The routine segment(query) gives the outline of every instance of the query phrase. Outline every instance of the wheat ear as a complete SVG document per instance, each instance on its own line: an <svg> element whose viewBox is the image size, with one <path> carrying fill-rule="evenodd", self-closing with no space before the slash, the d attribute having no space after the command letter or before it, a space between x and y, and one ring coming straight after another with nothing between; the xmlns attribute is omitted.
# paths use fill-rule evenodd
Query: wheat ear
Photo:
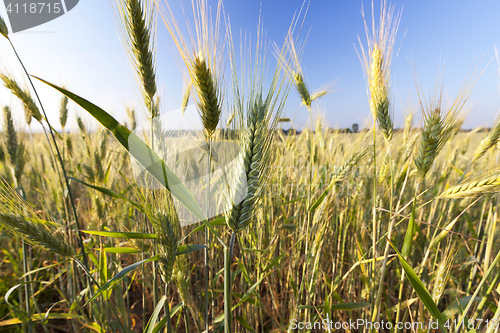
<svg viewBox="0 0 500 333"><path fill-rule="evenodd" d="M65 96L61 99L60 108L60 123L63 130L64 130L65 127L67 122L68 116L68 102L69 100L67 96Z"/></svg>
<svg viewBox="0 0 500 333"><path fill-rule="evenodd" d="M243 152L240 156L238 169L243 171L234 181L231 187L233 193L244 193L245 189L240 187L247 185L247 192L242 201L236 204L230 202L229 209L226 215L226 223L236 232L240 231L246 227L251 221L254 206L258 198L262 188L262 171L263 167L266 163L265 159L268 155L269 144L269 134L267 128L266 108L261 99L257 99L249 113L248 117L246 134L244 138Z"/></svg>
<svg viewBox="0 0 500 333"><path fill-rule="evenodd" d="M375 21L372 16L372 23L371 34L363 13L367 42L367 51L359 39L361 53L358 53L364 69L368 88L371 112L373 117L377 122L385 138L389 140L393 137L394 127L390 109L390 70L393 52L393 48L400 21L401 12L394 14L394 6L387 6L387 2L383 0L380 15L380 20L378 29L375 28Z"/></svg>
<svg viewBox="0 0 500 333"><path fill-rule="evenodd" d="M0 77L4 83L5 87L8 89L23 103L25 111L26 121L28 125L31 123L31 119L34 118L41 123L42 117L38 108L34 100L29 92L22 89L14 79L10 76L2 73Z"/></svg>
<svg viewBox="0 0 500 333"><path fill-rule="evenodd" d="M331 180L331 184L337 184L344 180L349 172L356 166L360 159L364 156L370 151L370 147L366 147L357 150L353 152L353 153L342 166L340 166L338 170L336 170Z"/></svg>
<svg viewBox="0 0 500 333"><path fill-rule="evenodd" d="M193 82L189 82L189 83L185 89L185 90L182 96L181 105L181 112L183 116L188 105L191 93L192 83Z"/></svg>
<svg viewBox="0 0 500 333"><path fill-rule="evenodd" d="M304 81L302 73L300 71L296 71L298 72L293 73L293 77L296 89L300 96L303 104L310 110L312 101L311 96L308 90Z"/></svg>
<svg viewBox="0 0 500 333"><path fill-rule="evenodd" d="M458 185L451 188L441 193L440 197L449 198L456 198L471 197L483 195L493 193L500 191L500 173L494 173L496 174L484 176L481 178L474 180L470 180Z"/></svg>
<svg viewBox="0 0 500 333"><path fill-rule="evenodd" d="M9 33L8 30L7 26L3 18L0 15L0 34L2 34L5 38L9 39L8 34Z"/></svg>
<svg viewBox="0 0 500 333"><path fill-rule="evenodd" d="M7 152L10 162L13 167L16 163L16 157L18 149L18 145L17 134L14 127L11 111L9 107L5 106L3 110L4 126L4 130L6 133L6 144Z"/></svg>
<svg viewBox="0 0 500 333"><path fill-rule="evenodd" d="M74 256L76 252L74 248L64 235L59 233L54 222L44 222L22 198L6 183L2 182L0 185L0 223L7 228L12 231L27 237L32 244L42 246L63 256L70 257Z"/></svg>
<svg viewBox="0 0 500 333"><path fill-rule="evenodd" d="M450 274L454 260L457 250L453 246L447 250L443 257L438 265L435 275L434 284L431 297L437 305L443 294L444 294L445 288L449 279Z"/></svg>
<svg viewBox="0 0 500 333"><path fill-rule="evenodd" d="M488 150L494 146L499 142L500 134L500 120L498 120L495 125L490 131L487 136L483 139L478 147L475 152L472 159L471 163L473 163L484 155Z"/></svg>
<svg viewBox="0 0 500 333"><path fill-rule="evenodd" d="M159 238L158 247L159 247L158 254L160 257L159 262L160 274L163 282L167 284L171 281L174 264L176 259L178 240L179 240L180 226L175 209L172 209L173 203L171 196L167 196L164 198L167 203L167 210L157 211L151 214L148 214L150 220Z"/></svg>
<svg viewBox="0 0 500 333"><path fill-rule="evenodd" d="M192 66L194 87L198 97L198 108L207 137L212 138L219 123L221 112L221 99L219 95L219 90L217 84L217 80L214 76L206 61L201 54L194 58Z"/></svg>
<svg viewBox="0 0 500 333"><path fill-rule="evenodd" d="M156 25L155 19L154 6L149 0L119 0L119 10L121 14L124 28L125 44L131 60L136 70L138 80L140 81L149 117L153 118L157 116L158 110L154 104L154 97L157 93L155 63L154 53L155 51L155 38L154 29Z"/></svg>

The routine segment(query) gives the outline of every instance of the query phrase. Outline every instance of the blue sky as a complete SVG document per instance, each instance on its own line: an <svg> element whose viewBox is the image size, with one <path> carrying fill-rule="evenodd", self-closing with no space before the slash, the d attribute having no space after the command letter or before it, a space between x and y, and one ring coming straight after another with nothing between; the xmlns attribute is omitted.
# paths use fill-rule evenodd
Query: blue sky
<svg viewBox="0 0 500 333"><path fill-rule="evenodd" d="M468 103L470 110L465 127L490 126L500 113L499 70L494 55L494 45L500 48L500 2L496 0L468 1L394 0L396 10L403 9L399 30L396 40L392 71L392 92L395 122L401 126L406 112L418 109L418 100L412 73L413 62L417 70L425 95L432 94L440 65L444 68L445 96L451 99L455 96L471 69L478 68L484 71L475 86ZM133 71L122 45L110 1L96 0L82 0L73 10L53 21L21 33L11 34L11 38L30 73L61 85L102 107L122 121L126 119L125 107L139 105L140 97ZM362 1L311 0L301 36L309 35L302 61L310 91L332 83L334 92L320 99L317 106L329 127L349 127L354 123L364 124L370 115L362 67L354 47L359 47L358 35L366 42L361 11ZM235 38L243 31L255 34L261 8L267 39L281 44L294 14L303 5L301 0L244 1L233 0L224 2L225 13L229 16ZM158 23L157 78L163 101L162 106L164 111L178 108L181 102L183 77L171 38L160 19ZM307 126L308 112L301 104L296 92L291 90L284 115L295 119L295 127L301 128ZM36 83L52 124L58 124L60 94L38 83ZM7 69L18 78L24 78L7 42L0 38L0 69ZM23 110L2 86L0 90L1 105L12 104L19 126L24 122ZM169 4L178 15L178 21L182 21L181 2L186 10L186 18L191 19L191 1L170 0ZM94 124L84 111L72 104L69 126L74 129L76 112L90 124ZM371 2L364 1L366 15L371 18ZM376 18L380 2L375 1ZM209 5L216 6L216 1L208 0ZM0 5L0 11L5 18L4 8Z"/></svg>

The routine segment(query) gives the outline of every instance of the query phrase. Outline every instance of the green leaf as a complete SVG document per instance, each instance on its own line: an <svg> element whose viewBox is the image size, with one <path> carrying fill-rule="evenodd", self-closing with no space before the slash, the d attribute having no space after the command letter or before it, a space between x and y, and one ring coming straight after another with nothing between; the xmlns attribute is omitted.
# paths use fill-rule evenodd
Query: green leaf
<svg viewBox="0 0 500 333"><path fill-rule="evenodd" d="M154 328L152 331L152 333L157 333L167 324L167 320L171 319L184 305L184 304L185 303L181 302L175 306L170 312L170 317L166 316L161 320L158 323Z"/></svg>
<svg viewBox="0 0 500 333"><path fill-rule="evenodd" d="M186 245L178 246L177 249L177 255L181 255L185 254L199 250L203 249L207 246L200 244L194 244L192 245Z"/></svg>
<svg viewBox="0 0 500 333"><path fill-rule="evenodd" d="M427 290L424 285L415 272L394 245L388 238L387 240L396 252L401 265L406 273L408 279L413 288L424 305L428 310L431 313L432 317L438 321L438 325L442 332L446 333L449 331L443 326L445 322L444 318Z"/></svg>
<svg viewBox="0 0 500 333"><path fill-rule="evenodd" d="M309 212L314 212L324 200L335 183L332 182L324 191L319 197L313 204L309 209Z"/></svg>
<svg viewBox="0 0 500 333"><path fill-rule="evenodd" d="M412 241L413 243L413 238L415 231L415 225L416 205L416 195L412 206L412 210L407 229L404 240L403 245L401 252L404 257L409 257L407 256L411 253Z"/></svg>
<svg viewBox="0 0 500 333"><path fill-rule="evenodd" d="M133 254L142 253L142 251L134 248L126 247L104 247L103 250L109 253L126 254Z"/></svg>
<svg viewBox="0 0 500 333"><path fill-rule="evenodd" d="M246 329L246 330L252 332L256 332L253 329L243 316L235 316L234 318L240 322Z"/></svg>
<svg viewBox="0 0 500 333"><path fill-rule="evenodd" d="M100 284L102 284L108 281L108 276L107 259L106 252L103 250L100 251L99 260L99 264ZM108 300L111 295L110 290L103 292L103 296L105 300ZM103 249L102 244L101 245L101 249Z"/></svg>
<svg viewBox="0 0 500 333"><path fill-rule="evenodd" d="M155 308L153 313L150 318L146 328L145 333L152 333L154 330L156 325L155 324L158 318L159 314L163 307L165 302L167 299L165 295L163 295L157 304ZM160 330L162 326L161 325Z"/></svg>
<svg viewBox="0 0 500 333"><path fill-rule="evenodd" d="M39 313L41 314L36 314L31 317L31 319L34 323L36 321L47 320L60 319L58 320L65 319L82 319L84 318L80 315L63 313L49 313L47 316L47 313ZM0 327L22 324L22 323L21 319L17 318L11 318L13 319L9 319L2 321L0 321Z"/></svg>
<svg viewBox="0 0 500 333"><path fill-rule="evenodd" d="M185 303L181 302L179 303L174 307L170 310L170 318L173 318L177 313L184 305L184 304Z"/></svg>
<svg viewBox="0 0 500 333"><path fill-rule="evenodd" d="M107 237L119 238L130 239L156 239L159 237L155 234L147 233L125 232L121 232L99 231L94 231L82 230L83 233L89 234Z"/></svg>
<svg viewBox="0 0 500 333"><path fill-rule="evenodd" d="M116 283L120 282L123 278L139 266L144 263L154 261L159 259L159 256L154 256L154 257L140 261L124 268L110 280L106 282L106 284L99 289L96 294L95 294L83 305L85 306L95 299L96 298L105 291L113 287Z"/></svg>
<svg viewBox="0 0 500 333"><path fill-rule="evenodd" d="M206 227L206 223L210 224L212 226L216 226L225 225L225 217L223 216L221 216L209 222L205 221L202 221L205 223L201 225L192 230L189 234L184 237L183 240L185 239L192 234L205 229Z"/></svg>
<svg viewBox="0 0 500 333"><path fill-rule="evenodd" d="M104 194L112 197L118 199L127 201L139 210L144 213L145 212L143 207L138 203L132 200L128 199L128 198L113 191L102 187L92 185L84 182L78 179L71 177L66 177L69 179L73 180L93 189L94 189Z"/></svg>
<svg viewBox="0 0 500 333"><path fill-rule="evenodd" d="M66 90L40 78L33 76L35 78L59 91L84 109L89 113L113 134L118 141L147 171L172 193L175 198L201 221L205 220L205 215L195 199L192 195L180 180L155 152L143 141L138 136L122 125L114 118L104 110L92 103Z"/></svg>
<svg viewBox="0 0 500 333"><path fill-rule="evenodd" d="M270 273L269 271L268 273L263 275L254 285L249 288L236 305L235 305L231 308L231 312L232 312L238 307L250 298L256 289L261 283ZM217 316L216 320L215 318L215 323L221 322L225 317L224 313L220 314L222 315Z"/></svg>
<svg viewBox="0 0 500 333"><path fill-rule="evenodd" d="M334 304L330 306L331 310L354 310L358 309L367 308L371 306L371 304L369 303L364 302L361 302L357 303L346 303Z"/></svg>

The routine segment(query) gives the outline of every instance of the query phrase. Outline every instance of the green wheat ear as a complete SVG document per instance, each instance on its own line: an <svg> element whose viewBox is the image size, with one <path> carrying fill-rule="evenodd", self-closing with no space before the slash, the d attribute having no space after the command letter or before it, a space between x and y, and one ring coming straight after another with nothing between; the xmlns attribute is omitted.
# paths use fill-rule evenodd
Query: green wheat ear
<svg viewBox="0 0 500 333"><path fill-rule="evenodd" d="M298 92L301 98L303 104L309 109L311 108L311 103L312 101L311 96L308 90L304 81L303 76L301 72L295 72L294 74L293 72L293 77L296 89Z"/></svg>
<svg viewBox="0 0 500 333"><path fill-rule="evenodd" d="M61 99L60 110L60 123L63 131L67 123L68 115L68 102L69 100L67 96L65 96Z"/></svg>
<svg viewBox="0 0 500 333"><path fill-rule="evenodd" d="M7 26L3 18L0 15L0 34L2 34L5 38L9 39L8 34L9 33L8 30Z"/></svg>
<svg viewBox="0 0 500 333"><path fill-rule="evenodd" d="M160 275L164 283L168 283L171 281L174 264L176 259L179 236L178 237L180 226L178 220L176 220L176 215L163 212L156 212L151 216L151 220L159 237L159 253L160 259L159 261Z"/></svg>
<svg viewBox="0 0 500 333"><path fill-rule="evenodd" d="M207 137L212 138L219 123L221 112L221 107L217 84L217 80L213 75L204 58L200 54L194 58L192 66L193 74L193 79L195 90L199 99L198 104L198 108Z"/></svg>
<svg viewBox="0 0 500 333"><path fill-rule="evenodd" d="M154 98L157 92L155 62L154 54L155 50L155 28L156 26L154 10L155 6L150 0L118 0L118 7L121 17L121 21L126 49L135 68L140 85L143 92L149 117L152 118L158 116L158 111L154 103Z"/></svg>
<svg viewBox="0 0 500 333"><path fill-rule="evenodd" d="M57 223L50 221L43 221L33 210L5 181L0 183L0 224L12 232L27 238L28 241L37 246L41 246L62 256L69 257L73 257L76 253L76 251L67 238L60 232Z"/></svg>
<svg viewBox="0 0 500 333"><path fill-rule="evenodd" d="M7 154L11 165L16 165L16 158L18 149L18 145L17 134L14 127L11 111L9 107L5 106L3 110L4 128L6 135L6 142Z"/></svg>
<svg viewBox="0 0 500 333"><path fill-rule="evenodd" d="M34 100L28 90L23 90L19 85L12 77L3 73L0 75L0 79L4 82L4 86L23 103L25 111L26 122L29 126L32 118L34 118L41 123L42 117L38 108Z"/></svg>

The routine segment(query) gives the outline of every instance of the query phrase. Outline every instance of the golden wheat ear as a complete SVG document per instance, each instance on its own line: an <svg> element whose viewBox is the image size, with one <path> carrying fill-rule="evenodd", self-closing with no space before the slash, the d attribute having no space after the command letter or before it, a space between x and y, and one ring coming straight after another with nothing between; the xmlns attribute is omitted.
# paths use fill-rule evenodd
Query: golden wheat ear
<svg viewBox="0 0 500 333"><path fill-rule="evenodd" d="M500 136L500 119L498 119L493 127L489 132L487 136L483 138L476 150L474 154L472 159L471 164L473 163L483 156L487 151L493 147L499 142Z"/></svg>
<svg viewBox="0 0 500 333"><path fill-rule="evenodd" d="M395 7L387 4L387 1L383 0L381 4L379 27L375 27L374 17L372 17L372 25L371 30L368 26L363 12L363 17L367 41L366 50L358 36L360 51L358 55L363 65L368 91L371 112L374 120L378 123L380 129L386 139L391 141L394 131L394 126L392 116L390 101L390 71L396 34L397 34L401 16L401 12L395 12Z"/></svg>
<svg viewBox="0 0 500 333"><path fill-rule="evenodd" d="M496 172L488 175L467 180L460 184L456 186L452 187L440 194L440 197L447 198L456 198L473 197L495 193L500 192L500 172Z"/></svg>

